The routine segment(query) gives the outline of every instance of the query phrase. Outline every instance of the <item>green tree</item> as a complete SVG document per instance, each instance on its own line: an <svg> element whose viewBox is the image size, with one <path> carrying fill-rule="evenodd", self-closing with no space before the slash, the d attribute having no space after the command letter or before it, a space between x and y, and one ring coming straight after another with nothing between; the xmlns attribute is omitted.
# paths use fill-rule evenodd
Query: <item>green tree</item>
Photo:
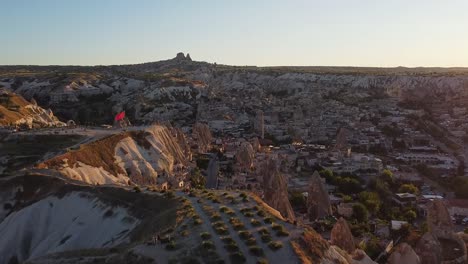
<svg viewBox="0 0 468 264"><path fill-rule="evenodd" d="M380 209L382 203L378 194L379 193L367 191L362 191L364 192L359 193L358 197L360 202L365 205L368 210L373 214L377 213Z"/></svg>
<svg viewBox="0 0 468 264"><path fill-rule="evenodd" d="M357 203L352 207L353 209L353 214L357 221L360 222L367 222L368 218L368 211L366 207L362 204L361 203Z"/></svg>
<svg viewBox="0 0 468 264"><path fill-rule="evenodd" d="M413 210L409 210L404 213L404 215L405 219L409 222L413 222L417 217L417 215L415 211Z"/></svg>
<svg viewBox="0 0 468 264"><path fill-rule="evenodd" d="M206 178L202 175L199 169L200 168L194 168L191 173L190 180L190 181L192 188L199 189L204 189L205 187L206 182Z"/></svg>
<svg viewBox="0 0 468 264"><path fill-rule="evenodd" d="M301 192L297 191L292 191L290 194L290 201L292 206L298 208L307 206L306 205L306 200L304 196Z"/></svg>
<svg viewBox="0 0 468 264"><path fill-rule="evenodd" d="M395 182L394 176L392 172L390 170L386 169L382 172L382 173L381 177L383 181L387 182L390 186L394 184Z"/></svg>
<svg viewBox="0 0 468 264"><path fill-rule="evenodd" d="M320 170L319 173L322 177L324 177L327 183L333 183L335 182L335 178L336 178L334 175L332 170L328 169L322 169L324 170Z"/></svg>
<svg viewBox="0 0 468 264"><path fill-rule="evenodd" d="M417 194L419 191L417 187L412 184L402 184L398 190L398 192L402 193L406 193Z"/></svg>
<svg viewBox="0 0 468 264"><path fill-rule="evenodd" d="M362 188L361 184L357 179L349 177L341 177L341 176L336 178L336 182L335 184L342 193L347 194L353 194L361 192L363 188Z"/></svg>

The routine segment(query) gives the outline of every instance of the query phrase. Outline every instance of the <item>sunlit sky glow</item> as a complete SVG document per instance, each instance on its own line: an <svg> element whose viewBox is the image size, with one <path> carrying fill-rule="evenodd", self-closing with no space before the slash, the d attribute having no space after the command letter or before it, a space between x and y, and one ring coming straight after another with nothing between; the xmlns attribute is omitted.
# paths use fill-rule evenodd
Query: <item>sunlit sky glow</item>
<svg viewBox="0 0 468 264"><path fill-rule="evenodd" d="M347 66L409 66L435 66L439 67L468 66L468 0L293 0L191 0L0 0L0 7L2 20L0 24L0 65L12 64L69 65L99 65L139 63L172 58L178 51L189 52L194 60L236 65L254 65L265 66L288 65Z"/></svg>

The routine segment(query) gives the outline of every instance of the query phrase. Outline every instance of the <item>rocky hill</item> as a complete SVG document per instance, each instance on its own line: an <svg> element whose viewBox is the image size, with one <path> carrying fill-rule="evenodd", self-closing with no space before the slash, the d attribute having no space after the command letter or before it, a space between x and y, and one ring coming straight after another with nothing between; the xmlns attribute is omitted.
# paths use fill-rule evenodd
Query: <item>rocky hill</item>
<svg viewBox="0 0 468 264"><path fill-rule="evenodd" d="M217 263L253 263L260 261L271 263L298 263L302 260L306 263L373 263L364 261L366 256L358 258L349 254L335 246L331 245L312 230L301 228L284 221L280 214L252 194L229 191L193 191L189 194L181 192L161 193L147 190L134 191L118 187L106 187L85 185L36 173L0 181L0 197L3 202L0 212L0 235L4 238L0 243L0 263L17 263L25 261L29 263Z"/></svg>
<svg viewBox="0 0 468 264"><path fill-rule="evenodd" d="M51 110L46 110L36 105L35 103L31 103L26 100L20 95L10 92L5 89L0 88L0 126L4 126L28 128L51 127L61 127L66 125L55 117Z"/></svg>
<svg viewBox="0 0 468 264"><path fill-rule="evenodd" d="M244 105L242 98L258 98L260 103L264 103L261 98L275 97L280 98L291 98L299 102L325 97L332 99L336 97L360 100L373 97L391 96L401 100L419 101L422 97L429 103L433 101L464 101L468 96L468 69L406 68L387 68L301 67L236 67L198 62L183 54L178 54L174 59L156 62L132 65L88 67L54 66L0 66L0 85L23 96L28 100L35 99L40 106L52 109L56 115L65 120L71 119L81 123L111 123L115 113L125 110L132 123L144 123L156 120L176 122L185 125L192 125L198 119L207 119L207 115L216 114L230 120L242 118L245 113L253 115L253 110L248 108L243 112L231 112L228 103L223 111L212 113L206 108L221 100L240 106Z"/></svg>
<svg viewBox="0 0 468 264"><path fill-rule="evenodd" d="M45 161L36 166L40 169L50 169L57 170L71 179L78 180L91 184L113 184L126 185L134 183L144 185L157 183L158 175L172 175L176 166L184 168L190 160L190 151L183 135L179 135L180 131L160 125L154 125L142 131L131 131L109 136L81 146L78 150L74 150Z"/></svg>
<svg viewBox="0 0 468 264"><path fill-rule="evenodd" d="M125 246L131 243L141 243L147 237L146 233L157 232L174 225L176 221L177 201L173 199L152 195L130 192L120 188L98 188L68 184L62 180L48 176L36 175L28 175L0 182L0 195L3 203L0 213L0 235L4 238L0 243L0 263L17 263L63 252L75 252L83 255L86 251Z"/></svg>

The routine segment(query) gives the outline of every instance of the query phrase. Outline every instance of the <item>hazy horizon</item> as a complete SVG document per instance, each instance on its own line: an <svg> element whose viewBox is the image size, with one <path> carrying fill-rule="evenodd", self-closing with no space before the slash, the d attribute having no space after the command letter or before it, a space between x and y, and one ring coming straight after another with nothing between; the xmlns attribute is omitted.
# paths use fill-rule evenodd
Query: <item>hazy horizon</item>
<svg viewBox="0 0 468 264"><path fill-rule="evenodd" d="M34 1L20 0L16 1L0 0L6 11L3 16L5 22L0 25L0 32L6 39L0 43L0 65L55 65L88 66L134 64L171 59L178 52L190 53L193 60L236 66L298 66L347 67L434 67L439 68L468 67L468 35L463 33L468 25L468 16L464 13L468 8L468 2L460 0L445 2L430 0L379 2L365 0L352 2L343 0L321 1L248 1L224 2L208 0L196 1L132 1L116 0L90 1L60 1L56 0Z"/></svg>

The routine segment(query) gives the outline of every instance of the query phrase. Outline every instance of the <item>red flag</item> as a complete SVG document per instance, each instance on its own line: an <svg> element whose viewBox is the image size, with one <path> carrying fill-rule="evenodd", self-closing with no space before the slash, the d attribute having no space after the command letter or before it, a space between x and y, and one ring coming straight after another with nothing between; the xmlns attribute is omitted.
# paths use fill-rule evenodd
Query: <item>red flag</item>
<svg viewBox="0 0 468 264"><path fill-rule="evenodd" d="M124 117L125 119L125 111L123 111L119 113L115 116L115 121L118 121L123 119Z"/></svg>

